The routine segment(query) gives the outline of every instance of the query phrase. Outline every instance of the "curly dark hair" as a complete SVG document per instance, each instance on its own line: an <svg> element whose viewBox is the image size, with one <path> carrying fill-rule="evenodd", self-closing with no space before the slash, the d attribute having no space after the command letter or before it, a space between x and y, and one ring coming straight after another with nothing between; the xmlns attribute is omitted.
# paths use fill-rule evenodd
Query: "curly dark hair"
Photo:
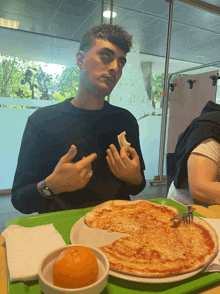
<svg viewBox="0 0 220 294"><path fill-rule="evenodd" d="M86 53L90 50L93 45L96 38L98 39L102 39L107 40L113 44L117 46L127 54L130 50L132 46L132 35L129 35L124 29L124 28L117 25L103 24L95 27L85 33L81 42L79 50L84 52Z"/></svg>

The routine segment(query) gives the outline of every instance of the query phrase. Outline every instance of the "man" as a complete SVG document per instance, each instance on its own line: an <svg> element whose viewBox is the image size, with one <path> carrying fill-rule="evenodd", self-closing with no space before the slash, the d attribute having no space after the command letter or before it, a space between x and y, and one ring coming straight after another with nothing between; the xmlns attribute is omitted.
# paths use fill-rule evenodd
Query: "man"
<svg viewBox="0 0 220 294"><path fill-rule="evenodd" d="M26 214L35 212L42 213L95 206L106 201L116 199L130 200L129 194L136 195L142 191L146 184L144 173L145 166L140 148L139 137L139 128L136 119L129 111L109 104L104 98L111 93L122 74L122 70L126 62L126 54L131 50L131 37L120 27L105 24L94 28L86 33L83 38L76 56L77 64L80 69L80 77L77 95L58 104L42 108L34 112L28 119L23 136L12 191L12 203L16 209ZM120 149L116 136L126 130L127 141L131 143L129 150L131 158L127 155L124 147Z"/></svg>

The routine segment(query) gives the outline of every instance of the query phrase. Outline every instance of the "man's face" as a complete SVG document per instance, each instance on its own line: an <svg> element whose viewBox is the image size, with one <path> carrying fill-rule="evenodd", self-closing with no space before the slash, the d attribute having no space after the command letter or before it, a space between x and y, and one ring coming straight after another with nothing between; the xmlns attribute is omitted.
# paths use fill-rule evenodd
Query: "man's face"
<svg viewBox="0 0 220 294"><path fill-rule="evenodd" d="M126 62L126 56L125 52L115 45L106 40L99 39L95 39L94 45L85 56L83 60L81 78L82 84L88 86L91 90L96 89L100 93L104 94L105 96L110 94L122 75L122 70Z"/></svg>

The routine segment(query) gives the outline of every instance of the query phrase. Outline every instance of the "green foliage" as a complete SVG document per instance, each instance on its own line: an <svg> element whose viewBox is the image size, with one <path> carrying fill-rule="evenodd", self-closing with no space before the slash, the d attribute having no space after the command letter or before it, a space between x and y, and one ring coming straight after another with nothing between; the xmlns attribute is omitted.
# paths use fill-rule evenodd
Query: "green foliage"
<svg viewBox="0 0 220 294"><path fill-rule="evenodd" d="M78 67L66 67L62 74L60 74L56 75L56 80L58 81L58 85L59 89L56 93L53 93L53 96L56 101L62 101L64 100L75 96L77 92L79 83L80 71Z"/></svg>
<svg viewBox="0 0 220 294"><path fill-rule="evenodd" d="M51 100L62 101L68 98L73 97L76 95L78 88L79 81L80 71L78 67L68 67L60 74L53 76L48 74L44 72L40 64L36 62L6 55L0 55L0 97L7 97L29 99L47 100ZM34 108L32 107L9 105L5 106L0 104L0 107L19 108ZM50 92L49 90L55 86L58 86L58 90L55 94L55 91Z"/></svg>
<svg viewBox="0 0 220 294"><path fill-rule="evenodd" d="M160 92L163 92L164 82L164 73L153 73L152 76L152 80L151 85L152 91L151 95L152 99L154 99L157 105L160 104L162 108L161 102L162 102L161 100L163 96L160 95ZM176 74L171 77L171 83L173 79L179 78L187 76L187 74Z"/></svg>
<svg viewBox="0 0 220 294"><path fill-rule="evenodd" d="M48 73L43 72L42 68L38 65L37 67L28 67L21 82L21 85L24 85L29 84L29 85L31 92L31 98L34 99L46 100L50 100L50 97L48 91L48 87L52 86L53 84L53 79L52 75L46 74ZM22 89L19 89L19 94L21 98L24 98L24 93Z"/></svg>
<svg viewBox="0 0 220 294"><path fill-rule="evenodd" d="M29 97L31 93L27 86L23 86L21 91L21 81L26 70L28 66L34 67L36 65L34 61L29 61L19 58L6 55L0 55L0 96L3 97L10 97L17 98L23 96L22 98L27 98L31 99ZM10 105L9 107L12 108L26 108L28 107L22 106L14 106ZM0 107L7 107L7 106L0 105Z"/></svg>
<svg viewBox="0 0 220 294"><path fill-rule="evenodd" d="M21 85L21 81L24 73L29 64L32 66L34 65L33 61L29 62L20 58L8 56L9 55L0 55L1 60L0 67L0 96L5 97L18 97L17 93Z"/></svg>

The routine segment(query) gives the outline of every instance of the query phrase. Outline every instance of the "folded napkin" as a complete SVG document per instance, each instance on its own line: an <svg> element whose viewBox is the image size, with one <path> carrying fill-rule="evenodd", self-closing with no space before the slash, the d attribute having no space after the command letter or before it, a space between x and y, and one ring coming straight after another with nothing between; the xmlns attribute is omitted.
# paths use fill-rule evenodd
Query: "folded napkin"
<svg viewBox="0 0 220 294"><path fill-rule="evenodd" d="M47 255L54 250L66 245L66 244L59 232L54 228L53 224L49 224L30 228L24 227L17 225L11 225L2 232L2 236L6 239L6 248L7 260L9 271L10 282L19 281L33 280L38 278L38 269L42 260Z"/></svg>
<svg viewBox="0 0 220 294"><path fill-rule="evenodd" d="M209 225L213 227L213 228L216 232L218 237L219 250L215 258L209 265L206 269L201 272L211 272L220 271L220 219L200 218L202 219L209 223Z"/></svg>

